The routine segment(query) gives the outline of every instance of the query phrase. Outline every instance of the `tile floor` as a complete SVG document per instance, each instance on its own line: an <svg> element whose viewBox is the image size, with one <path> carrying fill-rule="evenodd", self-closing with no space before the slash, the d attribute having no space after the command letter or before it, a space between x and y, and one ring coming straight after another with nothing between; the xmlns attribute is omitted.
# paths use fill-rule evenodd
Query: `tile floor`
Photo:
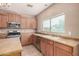
<svg viewBox="0 0 79 59"><path fill-rule="evenodd" d="M23 49L22 56L42 56L42 54L32 45L27 45L29 46L24 46Z"/></svg>

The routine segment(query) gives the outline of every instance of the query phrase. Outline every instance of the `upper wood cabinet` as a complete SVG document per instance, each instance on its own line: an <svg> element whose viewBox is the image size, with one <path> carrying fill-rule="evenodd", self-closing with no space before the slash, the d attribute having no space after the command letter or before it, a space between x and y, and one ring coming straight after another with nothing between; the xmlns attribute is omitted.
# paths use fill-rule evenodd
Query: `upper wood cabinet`
<svg viewBox="0 0 79 59"><path fill-rule="evenodd" d="M11 22L15 22L20 23L21 21L21 16L17 14L13 14L9 13L8 16L8 21Z"/></svg>
<svg viewBox="0 0 79 59"><path fill-rule="evenodd" d="M36 29L36 24L37 26L36 19L34 18L32 18L31 23L31 28Z"/></svg>
<svg viewBox="0 0 79 59"><path fill-rule="evenodd" d="M35 18L33 18L21 17L21 28L22 28L35 29L36 27L36 22Z"/></svg>
<svg viewBox="0 0 79 59"><path fill-rule="evenodd" d="M7 28L8 16L7 14L0 14L0 28Z"/></svg>
<svg viewBox="0 0 79 59"><path fill-rule="evenodd" d="M1 19L1 14L0 17L0 27L2 27L1 22L2 24Z"/></svg>
<svg viewBox="0 0 79 59"><path fill-rule="evenodd" d="M27 26L28 21L27 23L27 18L25 17L21 17L21 28L27 28L28 24Z"/></svg>
<svg viewBox="0 0 79 59"><path fill-rule="evenodd" d="M16 14L15 15L15 20L17 23L21 23L21 16Z"/></svg>
<svg viewBox="0 0 79 59"><path fill-rule="evenodd" d="M11 22L15 22L15 14L9 13L8 16L8 21Z"/></svg>

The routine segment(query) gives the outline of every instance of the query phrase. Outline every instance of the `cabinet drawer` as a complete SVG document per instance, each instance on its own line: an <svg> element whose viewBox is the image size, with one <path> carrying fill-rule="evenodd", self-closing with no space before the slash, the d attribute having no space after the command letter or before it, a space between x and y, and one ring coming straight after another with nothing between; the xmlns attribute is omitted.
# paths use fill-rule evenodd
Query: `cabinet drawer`
<svg viewBox="0 0 79 59"><path fill-rule="evenodd" d="M55 46L64 50L68 52L73 53L73 47L68 46L60 43L55 42Z"/></svg>

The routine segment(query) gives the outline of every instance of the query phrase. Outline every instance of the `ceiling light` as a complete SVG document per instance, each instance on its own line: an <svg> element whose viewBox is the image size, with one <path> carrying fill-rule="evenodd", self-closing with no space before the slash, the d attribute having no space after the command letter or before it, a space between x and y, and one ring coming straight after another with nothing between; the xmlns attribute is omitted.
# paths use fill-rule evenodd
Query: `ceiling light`
<svg viewBox="0 0 79 59"><path fill-rule="evenodd" d="M33 7L33 5L29 4L27 4L27 7Z"/></svg>
<svg viewBox="0 0 79 59"><path fill-rule="evenodd" d="M9 3L0 3L0 7L10 7L11 4Z"/></svg>

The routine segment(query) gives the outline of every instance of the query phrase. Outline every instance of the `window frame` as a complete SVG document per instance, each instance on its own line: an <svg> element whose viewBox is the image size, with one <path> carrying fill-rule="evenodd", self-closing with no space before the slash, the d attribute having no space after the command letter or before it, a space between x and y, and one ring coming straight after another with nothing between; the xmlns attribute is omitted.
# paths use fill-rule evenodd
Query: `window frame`
<svg viewBox="0 0 79 59"><path fill-rule="evenodd" d="M62 13L60 14L59 14L55 16L51 17L47 19L46 20L51 20L50 21L50 30L48 31L44 30L46 31L43 30L43 22L42 23L42 31L44 32L49 32L50 34L50 32L53 33L65 33L65 23L64 26L64 31L62 32L53 32L55 31L52 32L51 29L51 21L52 19L57 17L60 16L64 15L64 24L65 22L65 15L66 14ZM43 21L46 21L44 19Z"/></svg>
<svg viewBox="0 0 79 59"><path fill-rule="evenodd" d="M44 31L43 24L43 22L46 20L43 20L42 25L42 31L44 32L50 32L50 30L48 31L44 30L46 31ZM45 19L50 21L50 24L49 29L51 29L50 25L51 27L51 20L49 19Z"/></svg>

